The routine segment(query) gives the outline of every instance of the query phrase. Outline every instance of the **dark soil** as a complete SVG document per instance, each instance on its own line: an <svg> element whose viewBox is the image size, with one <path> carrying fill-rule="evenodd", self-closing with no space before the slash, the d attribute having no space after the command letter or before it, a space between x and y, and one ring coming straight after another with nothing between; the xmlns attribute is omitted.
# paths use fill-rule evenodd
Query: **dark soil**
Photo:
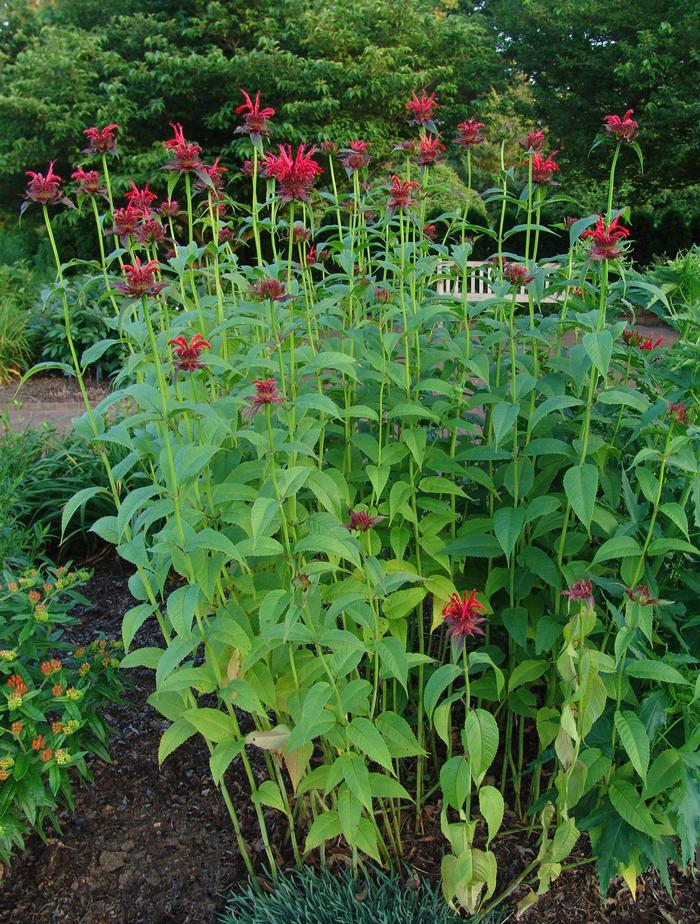
<svg viewBox="0 0 700 924"><path fill-rule="evenodd" d="M205 747L197 737L190 740L158 767L157 743L167 723L145 701L153 686L150 671L129 671L132 688L125 693L123 705L107 707L106 717L111 729L112 764L92 760L94 783L77 789L75 812L61 814L63 834L52 835L47 846L37 837L30 838L25 852L18 856L0 885L0 923L5 924L172 924L214 924L230 888L246 878L222 798L210 780ZM585 849L566 862L584 864L564 872L546 896L520 919L526 924L696 924L700 921L700 885L673 869L674 903L654 874L640 881L636 904L620 879L614 882L605 903L597 892L594 865L586 862ZM80 625L70 632L75 642L89 641L96 632L119 637L122 613L131 605L126 574L111 557L101 561L85 592L93 606L79 608ZM437 878L443 845L437 806L427 808L423 836L406 835L405 854L418 880ZM537 846L515 832L497 839L494 846L499 858L499 890L506 888L534 858ZM262 871L264 855L242 772L234 768L227 781L253 854ZM279 827L272 811L268 821L281 858L289 856ZM143 627L136 644L158 644L156 625ZM328 851L331 862L344 863L347 857ZM527 893L523 887L511 897L515 902Z"/></svg>

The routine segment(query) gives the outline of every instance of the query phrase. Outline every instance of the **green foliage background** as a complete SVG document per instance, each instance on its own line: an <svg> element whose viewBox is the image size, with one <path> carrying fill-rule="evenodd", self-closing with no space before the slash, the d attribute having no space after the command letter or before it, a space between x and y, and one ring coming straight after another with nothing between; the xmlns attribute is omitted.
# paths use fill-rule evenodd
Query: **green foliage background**
<svg viewBox="0 0 700 924"><path fill-rule="evenodd" d="M688 246L700 238L700 187L695 154L700 143L700 54L693 39L700 29L699 0L676 4L668 0L563 0L554 5L546 0L311 0L125 0L113 5L94 0L6 0L0 7L0 223L9 236L20 203L26 168L41 169L55 157L59 174L68 176L86 126L114 121L121 125L124 182L152 177L162 162L162 140L169 135L168 120L180 121L211 157L221 152L230 169L240 163L247 141L235 132L241 87L260 90L266 103L278 109L272 142L366 137L378 158L389 154L405 119L405 101L411 90L425 87L437 93L448 140L457 121L475 114L487 121L492 138L505 121L518 131L536 123L545 125L567 176L567 186L587 207L598 207L604 160L588 151L602 115L634 107L639 118L646 159L644 176L633 171L627 198L633 200L637 261L646 264L656 255ZM479 149L475 186L483 188L496 165L494 145ZM80 251L80 219L76 215L63 217L63 242ZM21 241L1 248L33 259L40 243L24 229ZM453 165L464 176L464 166L457 158Z"/></svg>

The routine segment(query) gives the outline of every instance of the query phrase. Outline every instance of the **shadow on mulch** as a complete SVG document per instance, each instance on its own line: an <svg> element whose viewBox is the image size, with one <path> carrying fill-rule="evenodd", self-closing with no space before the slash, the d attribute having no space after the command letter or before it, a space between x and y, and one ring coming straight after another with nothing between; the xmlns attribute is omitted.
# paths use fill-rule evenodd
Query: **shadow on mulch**
<svg viewBox="0 0 700 924"><path fill-rule="evenodd" d="M197 738L191 739L158 767L157 752L159 738L167 724L145 701L152 688L151 672L138 670L128 672L133 686L125 695L123 705L107 707L106 717L111 729L112 764L92 760L95 783L77 788L75 813L61 813L62 835L52 835L47 846L33 836L0 883L0 922L12 924L213 924L224 907L226 892L246 877L222 799L210 780L205 748ZM646 876L640 884L636 904L618 879L613 885L606 903L600 901L593 864L566 871L542 900L521 918L525 924L696 924L700 921L700 885L672 870L675 905L655 875ZM89 641L95 632L119 637L122 613L133 604L127 586L128 575L112 557L99 563L85 594L92 604L77 611L82 623L69 633L75 643ZM425 834L418 839L407 834L405 855L419 879L437 877L442 846L437 805L426 811ZM516 833L498 839L495 846L499 859L499 892L533 859L537 847ZM227 778L250 847L262 870L265 859L245 780L234 770ZM285 831L272 810L267 815L273 840L282 846ZM141 630L136 644L159 644L156 623ZM346 858L338 853L332 859L342 864ZM581 852L569 862L585 859Z"/></svg>

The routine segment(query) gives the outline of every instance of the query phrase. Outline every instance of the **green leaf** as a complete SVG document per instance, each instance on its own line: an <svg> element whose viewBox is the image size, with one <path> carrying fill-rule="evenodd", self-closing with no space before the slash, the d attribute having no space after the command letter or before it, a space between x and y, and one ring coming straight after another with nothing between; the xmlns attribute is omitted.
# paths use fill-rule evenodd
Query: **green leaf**
<svg viewBox="0 0 700 924"><path fill-rule="evenodd" d="M390 620L401 618L405 616L416 608L423 600L427 593L426 587L414 587L407 589L396 591L388 596L384 601L382 611L384 616Z"/></svg>
<svg viewBox="0 0 700 924"><path fill-rule="evenodd" d="M628 710L622 712L618 710L615 714L614 721L621 742L634 768L643 781L646 779L650 754L650 743L645 727L636 714Z"/></svg>
<svg viewBox="0 0 700 924"><path fill-rule="evenodd" d="M613 338L609 330L602 330L604 331L592 332L585 335L582 341L585 350L593 364L603 377L607 377L609 367L613 348Z"/></svg>
<svg viewBox="0 0 700 924"><path fill-rule="evenodd" d="M598 471L596 466L589 464L585 464L569 468L564 475L563 482L567 498L576 515L583 524L589 531L593 514L598 488Z"/></svg>
<svg viewBox="0 0 700 924"><path fill-rule="evenodd" d="M484 786L479 789L479 809L487 824L488 829L487 848L502 825L504 813L504 800L502 795L499 790L492 786Z"/></svg>
<svg viewBox="0 0 700 924"><path fill-rule="evenodd" d="M630 826L654 839L658 837L655 824L648 808L634 785L628 781L615 779L609 787L608 793L611 803L618 813Z"/></svg>
<svg viewBox="0 0 700 924"><path fill-rule="evenodd" d="M376 718L375 724L383 739L392 758L400 758L417 756L426 752L422 752L415 735L407 721L396 713L389 711L380 713Z"/></svg>
<svg viewBox="0 0 700 924"><path fill-rule="evenodd" d="M305 843L305 852L307 853L323 844L329 840L338 837L341 833L341 827L339 817L336 811L331 810L324 812L317 817L312 824L308 832Z"/></svg>
<svg viewBox="0 0 700 924"><path fill-rule="evenodd" d="M285 805L278 784L269 779L264 781L259 785L258 789L251 794L251 801L254 803L267 805L281 812L285 812Z"/></svg>
<svg viewBox="0 0 700 924"><path fill-rule="evenodd" d="M440 697L450 684L462 674L460 667L454 664L444 664L432 673L425 686L423 702L426 715L430 720Z"/></svg>
<svg viewBox="0 0 700 924"><path fill-rule="evenodd" d="M330 535L318 533L310 535L298 541L294 548L294 553L309 552L346 559L359 568L361 567L359 551L352 541L344 541Z"/></svg>
<svg viewBox="0 0 700 924"><path fill-rule="evenodd" d="M244 739L231 737L227 737L219 741L210 756L210 768L213 779L216 785L219 785L226 771L233 760L242 752L245 745Z"/></svg>
<svg viewBox="0 0 700 924"><path fill-rule="evenodd" d="M216 742L234 736L234 728L232 719L227 715L214 708L205 707L188 709L183 713L183 717L199 732L208 740Z"/></svg>
<svg viewBox="0 0 700 924"><path fill-rule="evenodd" d="M380 659L383 677L395 677L406 691L407 689L408 663L404 646L397 638L385 638L376 642L376 649Z"/></svg>
<svg viewBox="0 0 700 924"><path fill-rule="evenodd" d="M509 678L508 685L508 692L511 692L521 685L532 682L542 676L546 671L548 666L546 661L542 660L525 660L516 665Z"/></svg>
<svg viewBox="0 0 700 924"><path fill-rule="evenodd" d="M67 527L70 521L77 510L85 506L89 500L99 494L109 495L109 491L105 487L99 486L92 486L82 489L72 496L66 504L63 509L61 521L61 538L63 538Z"/></svg>
<svg viewBox="0 0 700 924"><path fill-rule="evenodd" d="M122 638L125 650L127 653L135 635L148 618L155 612L155 608L151 604L146 603L139 604L129 609L124 615L122 619Z"/></svg>
<svg viewBox="0 0 700 924"><path fill-rule="evenodd" d="M615 559L631 557L635 557L641 555L641 548L638 542L633 537L620 535L607 540L596 552L593 559L593 564Z"/></svg>
<svg viewBox="0 0 700 924"><path fill-rule="evenodd" d="M649 403L645 396L638 391L631 389L614 388L601 392L597 398L598 402L608 405L621 406L629 406L643 413L649 408Z"/></svg>
<svg viewBox="0 0 700 924"><path fill-rule="evenodd" d="M500 444L508 434L517 420L519 405L504 402L497 405L493 412L492 419L494 443L494 448L497 450Z"/></svg>
<svg viewBox="0 0 700 924"><path fill-rule="evenodd" d="M499 739L498 727L492 714L479 708L469 712L466 717L464 731L464 742L470 758L472 778L478 787L494 759L497 752Z"/></svg>
<svg viewBox="0 0 700 924"><path fill-rule="evenodd" d="M159 765L163 763L167 757L198 731L190 722L183 718L180 718L173 722L162 735L159 745L158 756L158 761Z"/></svg>
<svg viewBox="0 0 700 924"><path fill-rule="evenodd" d="M509 560L522 531L525 521L525 509L521 507L512 508L508 507L502 507L495 512L493 518L494 533L505 556Z"/></svg>
<svg viewBox="0 0 700 924"><path fill-rule="evenodd" d="M626 674L631 677L639 679L643 679L654 680L665 683L680 684L686 684L691 683L677 669L661 661L647 659L628 662L625 669Z"/></svg>
<svg viewBox="0 0 700 924"><path fill-rule="evenodd" d="M467 496L463 489L445 477L439 476L431 476L421 479L419 485L419 490L426 493L447 494L454 496L465 497Z"/></svg>
<svg viewBox="0 0 700 924"><path fill-rule="evenodd" d="M383 799L404 799L411 802L412 798L407 790L396 780L383 774L379 773L370 772L369 776L370 782L370 786L373 797Z"/></svg>
<svg viewBox="0 0 700 924"><path fill-rule="evenodd" d="M391 755L382 735L369 719L362 717L356 717L346 729L348 740L373 761L393 773L393 768Z"/></svg>

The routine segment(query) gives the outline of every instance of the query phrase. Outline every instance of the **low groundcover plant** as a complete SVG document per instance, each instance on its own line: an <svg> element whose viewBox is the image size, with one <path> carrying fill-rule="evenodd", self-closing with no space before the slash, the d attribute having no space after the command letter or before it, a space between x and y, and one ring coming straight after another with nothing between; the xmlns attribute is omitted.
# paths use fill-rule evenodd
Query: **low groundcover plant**
<svg viewBox="0 0 700 924"><path fill-rule="evenodd" d="M117 696L123 685L118 673L121 644L101 637L77 649L63 639L63 629L76 621L69 614L70 608L82 599L77 589L87 580L87 572L45 567L29 569L19 575L4 574L5 581L0 587L0 792L0 861L8 864L13 847L23 848L25 835L32 829L45 838L45 822L60 830L56 812L61 805L73 806L71 776L91 779L85 757L94 754L108 761L106 728L98 713L101 706Z"/></svg>
<svg viewBox="0 0 700 924"><path fill-rule="evenodd" d="M634 113L606 118L595 151L611 151L608 199L599 214L583 215L559 187L562 172L542 130L523 137L520 162L505 164L506 130L492 187L481 194L493 225L473 225L463 208L439 212L434 169L448 154L449 133L434 95L423 92L406 105L413 137L398 143L388 176L363 139L328 139L319 146L271 144L275 112L250 93L241 104L244 202L227 195L225 169L173 123L160 180L127 190L125 205L114 201L109 170L120 127L92 128L74 196L93 221L100 257L93 267L113 311L112 336L78 356L71 333L71 266L60 263L49 211L73 197L53 168L30 174L26 205L42 209L53 250L72 366L82 391L88 368L117 343L125 357L112 394L77 423L105 466L109 486L82 489L64 508L64 526L92 496L111 494L117 510L93 526L136 569L129 585L137 603L123 617L124 667L144 666L155 671L151 702L170 722L158 749L162 761L193 735L201 736L249 872L258 861L225 781L232 762L240 763L260 829L263 859L276 872L279 843L270 841L271 812L286 824L285 850L298 866L312 853L346 852L354 869L367 860L396 867L428 811L439 817L444 843L442 890L450 905L474 912L496 906L497 859L492 847L509 806L539 838L539 853L519 877L536 883L521 908L547 890L585 829L590 837L602 891L620 873L633 891L639 873L653 864L670 889L667 860L690 864L700 819L697 548L700 498L696 344L683 339L673 347L637 335L627 318L636 298L666 303L663 291L627 268L632 233L614 196L617 169L639 151ZM490 291L469 298L470 256L475 239L491 241ZM469 184L485 126L471 118L458 125L455 150L467 159ZM163 644L131 649L140 626L157 619ZM555 233L563 243L560 255L539 260L540 240ZM108 410L128 399L133 412L114 423ZM114 444L125 452L116 466L108 461Z"/></svg>

